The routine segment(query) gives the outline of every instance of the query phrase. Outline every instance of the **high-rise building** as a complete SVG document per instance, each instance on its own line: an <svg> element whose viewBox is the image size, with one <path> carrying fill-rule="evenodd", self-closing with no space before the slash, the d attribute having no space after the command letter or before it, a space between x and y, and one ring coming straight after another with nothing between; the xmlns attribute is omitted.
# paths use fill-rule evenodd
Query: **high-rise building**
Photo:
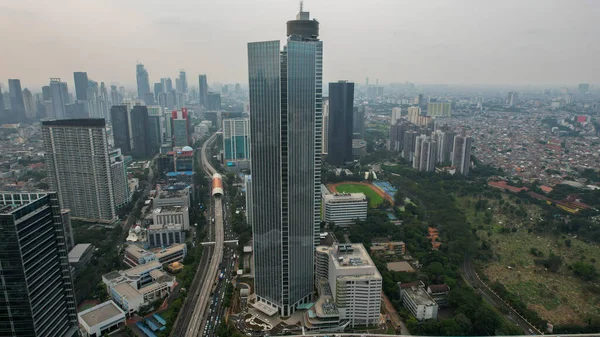
<svg viewBox="0 0 600 337"><path fill-rule="evenodd" d="M184 108L179 111L173 111L171 116L172 122L173 146L178 147L182 147L191 145L190 135L189 130L189 122L188 109Z"/></svg>
<svg viewBox="0 0 600 337"><path fill-rule="evenodd" d="M43 86L42 89L42 93L43 101L50 101L51 99L50 86Z"/></svg>
<svg viewBox="0 0 600 337"><path fill-rule="evenodd" d="M88 99L87 98L88 77L86 72L74 72L74 79L76 94L76 99L85 101Z"/></svg>
<svg viewBox="0 0 600 337"><path fill-rule="evenodd" d="M25 88L23 91L23 96L25 111L25 117L29 119L34 118L36 114L36 107L34 101L33 95L29 89Z"/></svg>
<svg viewBox="0 0 600 337"><path fill-rule="evenodd" d="M415 159L417 156L417 152L419 152L418 160L416 167L414 166L415 162L412 166L416 168L420 171L433 171L437 162L437 154L438 146L436 141L434 141L429 137L421 136L417 138L415 154ZM419 141L421 137L423 137L423 141Z"/></svg>
<svg viewBox="0 0 600 337"><path fill-rule="evenodd" d="M59 78L50 78L50 92L53 109L53 115L47 117L53 117L58 119L62 119L67 117L65 105L69 103L68 93L67 86L66 82L61 82Z"/></svg>
<svg viewBox="0 0 600 337"><path fill-rule="evenodd" d="M173 90L172 82L171 78L161 78L161 82L163 86L164 91L165 93L169 92Z"/></svg>
<svg viewBox="0 0 600 337"><path fill-rule="evenodd" d="M252 223L253 218L252 209L253 209L252 188L252 179L251 175L245 175L244 179L246 194L246 217L248 225L252 226L253 222Z"/></svg>
<svg viewBox="0 0 600 337"><path fill-rule="evenodd" d="M391 125L395 125L401 118L401 108L399 107L394 107L393 109L392 107L391 121Z"/></svg>
<svg viewBox="0 0 600 337"><path fill-rule="evenodd" d="M416 140L419 134L418 132L413 130L410 130L405 132L404 136L402 154L403 159L407 160L408 161L412 161L415 149Z"/></svg>
<svg viewBox="0 0 600 337"><path fill-rule="evenodd" d="M249 43L248 51L251 145L252 198L253 236L255 260L255 283L257 300L278 310L281 315L288 316L294 312L297 306L310 301L314 287L314 248L319 239L321 193L320 189L322 116L322 42L318 40L319 22L309 18L309 13L301 11L294 20L287 22L287 44L282 51L279 40Z"/></svg>
<svg viewBox="0 0 600 337"><path fill-rule="evenodd" d="M468 177L470 167L471 147L472 141L472 137L462 135L454 137L454 139L452 165L456 168L456 172Z"/></svg>
<svg viewBox="0 0 600 337"><path fill-rule="evenodd" d="M114 144L114 148L120 148L122 152L127 155L131 154L131 137L129 131L130 130L129 123L129 113L127 105L115 105L110 108L111 110L112 129Z"/></svg>
<svg viewBox="0 0 600 337"><path fill-rule="evenodd" d="M199 74L199 100L200 104L207 108L208 104L207 100L208 92L207 76L205 74L201 74L200 76Z"/></svg>
<svg viewBox="0 0 600 337"><path fill-rule="evenodd" d="M186 73L183 69L181 69L179 75L179 79L182 93L188 93L188 87Z"/></svg>
<svg viewBox="0 0 600 337"><path fill-rule="evenodd" d="M145 99L147 93L151 92L150 89L150 85L148 73L143 64L137 64L136 67L137 89L138 95L138 99Z"/></svg>
<svg viewBox="0 0 600 337"><path fill-rule="evenodd" d="M353 122L354 82L340 81L336 83L329 83L329 114L327 138L328 139L327 146L328 150L327 161L330 165L341 166L345 163L353 161L352 150Z"/></svg>
<svg viewBox="0 0 600 337"><path fill-rule="evenodd" d="M408 130L410 124L406 122L402 122L391 125L389 133L390 137L388 148L389 151L402 152L403 148L405 132Z"/></svg>
<svg viewBox="0 0 600 337"><path fill-rule="evenodd" d="M327 98L323 98L323 106L322 111L323 119L322 117L323 122L322 133L322 153L327 155L328 151L328 137L329 115L329 99Z"/></svg>
<svg viewBox="0 0 600 337"><path fill-rule="evenodd" d="M452 108L452 103L450 102L430 102L428 105L428 110L427 114L428 116L437 117L449 117L451 116Z"/></svg>
<svg viewBox="0 0 600 337"><path fill-rule="evenodd" d="M61 213L62 223L64 227L65 231L65 238L66 248L69 253L71 250L75 245L74 237L72 228L71 221L70 209L61 209Z"/></svg>
<svg viewBox="0 0 600 337"><path fill-rule="evenodd" d="M365 124L365 106L361 105L357 107L354 107L353 120L353 131L354 137L352 138L362 139L364 138Z"/></svg>
<svg viewBox="0 0 600 337"><path fill-rule="evenodd" d="M50 190L57 191L62 206L70 209L74 217L98 220L111 221L116 217L108 151L108 145L104 119L62 119L64 120L46 121L42 122L42 133L44 144L47 174L49 179Z"/></svg>
<svg viewBox="0 0 600 337"><path fill-rule="evenodd" d="M223 119L223 143L224 159L231 161L246 160L250 159L250 142L249 122L248 118L234 118L230 119Z"/></svg>
<svg viewBox="0 0 600 337"><path fill-rule="evenodd" d="M454 132L446 131L441 132L436 132L435 136L438 144L438 163L450 163L452 160L452 153L454 142L454 138L456 134Z"/></svg>
<svg viewBox="0 0 600 337"><path fill-rule="evenodd" d="M221 95L217 93L208 92L207 97L207 109L210 110L221 110Z"/></svg>
<svg viewBox="0 0 600 337"><path fill-rule="evenodd" d="M8 79L9 90L10 104L12 112L12 116L13 116L15 120L21 120L25 118L25 106L22 89L21 87L21 83L19 79Z"/></svg>
<svg viewBox="0 0 600 337"><path fill-rule="evenodd" d="M153 152L157 152L159 148L163 141L162 133L162 129L161 118L163 117L163 113L161 107L157 106L147 106L148 112L148 125L147 127L149 135L148 136L148 140Z"/></svg>
<svg viewBox="0 0 600 337"><path fill-rule="evenodd" d="M121 94L120 94L116 85L111 85L110 98L111 106L115 105L119 105L123 103L123 98Z"/></svg>
<svg viewBox="0 0 600 337"><path fill-rule="evenodd" d="M76 335L78 328L75 293L68 258L67 241L65 229L61 220L61 210L58 196L56 192L40 193L20 193L1 192L0 197L0 264L2 268L2 280L0 308L0 335L10 337L39 337L46 336L69 337Z"/></svg>
<svg viewBox="0 0 600 337"><path fill-rule="evenodd" d="M518 103L518 93L516 92L509 92L507 96L507 100L506 102L509 107L513 107L517 105Z"/></svg>
<svg viewBox="0 0 600 337"><path fill-rule="evenodd" d="M114 192L114 199L115 207L118 209L128 204L130 200L129 188L126 167L124 163L123 157L120 149L112 149L109 153L110 167L113 188Z"/></svg>
<svg viewBox="0 0 600 337"><path fill-rule="evenodd" d="M0 118L4 118L4 114L6 109L5 101L4 100L4 94L2 93L2 89L0 86Z"/></svg>
<svg viewBox="0 0 600 337"><path fill-rule="evenodd" d="M580 83L578 86L578 91L580 94L584 94L588 92L589 90L589 84L587 83Z"/></svg>
<svg viewBox="0 0 600 337"><path fill-rule="evenodd" d="M135 105L130 112L132 148L132 155L137 158L146 158L151 156L154 154L149 140L150 132L148 129L149 122L148 121L148 110L146 106L140 105Z"/></svg>
<svg viewBox="0 0 600 337"><path fill-rule="evenodd" d="M101 111L103 119L104 118L108 121L110 120L109 103L109 97L107 88L104 82L101 82L99 93L100 93Z"/></svg>

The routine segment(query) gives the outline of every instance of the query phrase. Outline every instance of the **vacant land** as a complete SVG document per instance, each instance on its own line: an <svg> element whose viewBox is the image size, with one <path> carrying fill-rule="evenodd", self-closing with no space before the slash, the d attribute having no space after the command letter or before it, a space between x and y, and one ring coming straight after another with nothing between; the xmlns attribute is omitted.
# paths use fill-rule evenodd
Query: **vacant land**
<svg viewBox="0 0 600 337"><path fill-rule="evenodd" d="M348 193L364 193L369 199L369 207L376 207L383 201L383 197L374 190L375 187L372 187L368 185L348 183L342 183L334 187L335 191L339 192Z"/></svg>
<svg viewBox="0 0 600 337"><path fill-rule="evenodd" d="M499 281L512 293L519 296L526 304L543 318L554 324L585 324L586 317L600 316L600 295L594 292L590 284L575 277L569 266L578 261L600 264L600 248L569 236L548 234L537 234L530 229L537 220L540 209L534 205L517 205L511 200L504 198L501 206L499 200L488 199L488 204L477 211L475 205L476 200L464 198L460 200L463 205L469 221L476 230L479 238L489 244L493 255L493 259L484 263L484 273L492 282ZM535 261L548 259L551 254L562 257L562 262L555 273ZM519 216L507 211L507 205L521 207L527 214Z"/></svg>

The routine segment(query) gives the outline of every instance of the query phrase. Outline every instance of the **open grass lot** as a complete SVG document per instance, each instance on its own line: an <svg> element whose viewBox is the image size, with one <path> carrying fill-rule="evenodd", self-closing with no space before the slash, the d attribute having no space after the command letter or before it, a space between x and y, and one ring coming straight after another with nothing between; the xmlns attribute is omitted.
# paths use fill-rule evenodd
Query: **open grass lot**
<svg viewBox="0 0 600 337"><path fill-rule="evenodd" d="M540 210L534 205L528 205L524 207L528 215L519 217L500 209L498 200L489 200L489 206L477 213L473 206L476 200L465 198L459 201L464 207L468 220L474 228L478 228L477 233L480 239L489 243L494 254L494 258L483 265L484 274L493 282L498 280L512 293L517 295L543 318L554 324L585 324L584 318L600 315L600 294L590 291L591 285L574 276L568 266L577 261L591 262L595 261L596 268L600 267L600 246L586 243L570 236L546 234L542 235L527 231L530 225L536 221ZM562 265L556 273L549 271L543 266L535 264L535 260L548 258L551 253L563 258ZM531 254L532 247L544 254L538 257ZM570 248L564 243L567 239L572 243ZM509 233L503 232L503 228L510 228ZM507 199L503 199L505 203L512 203Z"/></svg>
<svg viewBox="0 0 600 337"><path fill-rule="evenodd" d="M383 200L383 198L369 186L365 185L355 184L349 183L341 184L336 186L336 192L353 193L364 193L369 199L369 207L377 207Z"/></svg>

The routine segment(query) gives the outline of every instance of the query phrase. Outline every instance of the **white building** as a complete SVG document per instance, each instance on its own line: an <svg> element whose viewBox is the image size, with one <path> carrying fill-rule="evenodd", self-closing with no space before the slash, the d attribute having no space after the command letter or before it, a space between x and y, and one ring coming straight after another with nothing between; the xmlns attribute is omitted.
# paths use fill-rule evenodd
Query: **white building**
<svg viewBox="0 0 600 337"><path fill-rule="evenodd" d="M184 206L168 206L164 207L159 207L154 209L152 216L154 225L161 224L182 224L184 230L188 230L190 226L188 207Z"/></svg>
<svg viewBox="0 0 600 337"><path fill-rule="evenodd" d="M332 246L317 246L316 271L316 280L324 280L326 275L334 302L341 320L348 320L349 326L364 325L378 325L380 317L382 278L366 250L362 244L341 244Z"/></svg>
<svg viewBox="0 0 600 337"><path fill-rule="evenodd" d="M322 196L323 210L323 219L327 224L332 222L339 226L345 226L353 224L357 219L362 221L366 220L368 203L366 196L362 193L338 193L334 194L326 194Z"/></svg>
<svg viewBox="0 0 600 337"><path fill-rule="evenodd" d="M100 304L78 313L78 321L82 329L82 335L85 337L99 337L117 330L126 325L126 319L125 312L120 308L111 300Z"/></svg>
<svg viewBox="0 0 600 337"><path fill-rule="evenodd" d="M399 107L394 107L396 108L392 108L391 123L391 125L395 125L401 118L401 108Z"/></svg>
<svg viewBox="0 0 600 337"><path fill-rule="evenodd" d="M417 320L421 321L429 319L437 319L438 305L433 299L429 293L425 290L425 286L422 281L414 281L416 282L404 283L399 283L400 293L400 297L403 304L415 317Z"/></svg>
<svg viewBox="0 0 600 337"><path fill-rule="evenodd" d="M123 157L120 149L114 149L109 152L110 166L112 180L112 184L114 192L115 207L120 208L128 204L131 197L127 175L126 167L124 163Z"/></svg>
<svg viewBox="0 0 600 337"><path fill-rule="evenodd" d="M148 245L149 243L150 248L159 247L166 247L170 246L174 244L180 244L185 243L185 232L184 232L181 224L156 224L154 225L150 225L147 231Z"/></svg>
<svg viewBox="0 0 600 337"><path fill-rule="evenodd" d="M194 131L200 138L202 138L208 135L211 125L212 127L212 122L207 120L205 121L203 121L199 124L195 126Z"/></svg>

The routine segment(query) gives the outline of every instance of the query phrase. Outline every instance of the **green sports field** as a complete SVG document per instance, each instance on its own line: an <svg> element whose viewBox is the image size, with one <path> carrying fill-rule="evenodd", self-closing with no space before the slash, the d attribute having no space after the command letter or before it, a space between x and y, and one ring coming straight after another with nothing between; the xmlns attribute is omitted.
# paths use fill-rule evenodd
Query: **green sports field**
<svg viewBox="0 0 600 337"><path fill-rule="evenodd" d="M377 207L384 199L378 194L369 186L349 183L347 184L336 185L336 191L346 193L364 193L369 199L369 207Z"/></svg>

